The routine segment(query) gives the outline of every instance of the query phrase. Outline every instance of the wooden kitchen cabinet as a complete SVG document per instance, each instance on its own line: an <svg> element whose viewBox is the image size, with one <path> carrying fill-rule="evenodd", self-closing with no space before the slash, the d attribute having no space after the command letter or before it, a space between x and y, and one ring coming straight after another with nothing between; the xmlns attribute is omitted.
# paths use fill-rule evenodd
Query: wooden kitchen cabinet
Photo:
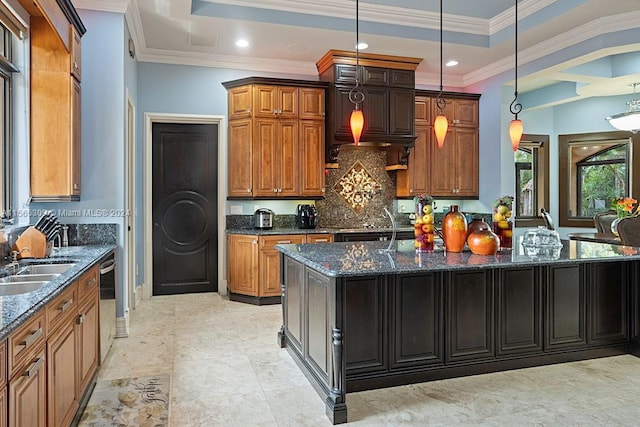
<svg viewBox="0 0 640 427"><path fill-rule="evenodd" d="M438 92L434 91L417 91L415 106L417 138L408 158L407 171L397 171L397 197L413 197L423 193L437 197L460 198L477 198L479 193L479 142L478 113L479 95L447 92L443 97L446 102L445 113L449 122L448 132L442 149L438 148L432 122L439 112L435 102Z"/></svg>
<svg viewBox="0 0 640 427"><path fill-rule="evenodd" d="M325 193L324 154L324 137L325 133L324 120L300 120L299 125L299 150L301 158L301 167L299 171L300 177L300 184L299 195L305 197L323 197Z"/></svg>
<svg viewBox="0 0 640 427"><path fill-rule="evenodd" d="M100 340L99 319L99 292L97 284L80 302L76 319L77 341L78 379L77 388L79 397L88 388L98 368L99 362L99 344Z"/></svg>
<svg viewBox="0 0 640 427"><path fill-rule="evenodd" d="M254 235L228 234L227 238L228 248L227 252L228 258L228 288L231 295L236 294L258 296L258 283L259 279L258 270L258 236Z"/></svg>
<svg viewBox="0 0 640 427"><path fill-rule="evenodd" d="M334 235L332 234L307 234L306 239L306 243L329 243L334 242Z"/></svg>
<svg viewBox="0 0 640 427"><path fill-rule="evenodd" d="M298 118L298 88L289 86L254 85L253 89L254 109L254 117L279 118Z"/></svg>
<svg viewBox="0 0 640 427"><path fill-rule="evenodd" d="M479 156L478 131L473 129L449 129L442 150L436 147L431 149L431 195L445 197L477 197L479 190L478 180Z"/></svg>
<svg viewBox="0 0 640 427"><path fill-rule="evenodd" d="M10 335L7 341L9 382L8 387L8 403L9 413L8 418L10 427L26 426L45 427L47 422L46 352L45 348L46 332L45 310L41 310Z"/></svg>
<svg viewBox="0 0 640 427"><path fill-rule="evenodd" d="M78 380L76 367L77 363L76 340L75 316L67 316L61 324L49 337L47 341L47 406L48 418L47 426L54 427L69 426L79 406L79 399L77 385Z"/></svg>
<svg viewBox="0 0 640 427"><path fill-rule="evenodd" d="M265 119L255 119L255 131L256 137L254 141L253 151L255 158L261 160L253 162L254 190L254 195L260 197L295 196L299 194L299 168L295 167L299 162L298 133L298 120Z"/></svg>
<svg viewBox="0 0 640 427"><path fill-rule="evenodd" d="M282 293L280 281L280 270L279 265L280 257L280 252L274 247L278 244L300 244L306 242L305 235L301 234L297 235L259 236L259 270L260 274L259 287L259 296L264 297L274 296L279 297Z"/></svg>
<svg viewBox="0 0 640 427"><path fill-rule="evenodd" d="M7 344L5 339L0 344L0 427L4 427L8 425L8 408L7 367L8 358L7 357Z"/></svg>
<svg viewBox="0 0 640 427"><path fill-rule="evenodd" d="M30 190L33 201L68 201L79 200L81 188L80 180L81 110L81 36L86 31L69 1L19 0L31 16L30 21L31 96L30 129Z"/></svg>
<svg viewBox="0 0 640 427"><path fill-rule="evenodd" d="M279 303L281 294L280 275L280 252L274 247L278 244L295 244L323 242L333 242L333 236L329 234L290 234L268 235L231 234L227 236L228 246L228 287L231 300L260 304Z"/></svg>
<svg viewBox="0 0 640 427"><path fill-rule="evenodd" d="M229 155L228 198L295 198L299 197L320 198L324 196L324 103L325 83L261 78L254 77L223 83L228 92L229 130Z"/></svg>

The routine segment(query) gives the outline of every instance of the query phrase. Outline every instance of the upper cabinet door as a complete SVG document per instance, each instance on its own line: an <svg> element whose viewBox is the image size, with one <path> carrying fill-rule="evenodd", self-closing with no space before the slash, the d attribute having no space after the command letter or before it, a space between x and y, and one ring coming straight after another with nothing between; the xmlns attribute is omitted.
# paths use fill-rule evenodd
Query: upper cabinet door
<svg viewBox="0 0 640 427"><path fill-rule="evenodd" d="M70 66L71 73L77 80L79 83L81 80L81 39L79 34L72 28L72 41L71 45Z"/></svg>
<svg viewBox="0 0 640 427"><path fill-rule="evenodd" d="M252 117L252 89L250 85L232 88L228 90L228 110L229 120L248 118Z"/></svg>
<svg viewBox="0 0 640 427"><path fill-rule="evenodd" d="M256 117L281 118L296 118L298 114L298 87L257 85L254 88L254 108Z"/></svg>
<svg viewBox="0 0 640 427"><path fill-rule="evenodd" d="M324 89L312 88L299 88L299 99L300 103L299 110L299 119L323 120L325 115L324 94Z"/></svg>

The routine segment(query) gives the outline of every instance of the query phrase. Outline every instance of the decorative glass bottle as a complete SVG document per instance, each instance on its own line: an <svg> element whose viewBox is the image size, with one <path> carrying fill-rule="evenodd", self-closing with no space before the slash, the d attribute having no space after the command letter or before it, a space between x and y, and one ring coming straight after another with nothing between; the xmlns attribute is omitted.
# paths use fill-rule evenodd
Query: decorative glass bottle
<svg viewBox="0 0 640 427"><path fill-rule="evenodd" d="M512 249L513 223L512 211L513 197L511 196L503 196L495 201L494 200L493 211L493 225L492 223L493 232L499 237L501 249L505 248Z"/></svg>
<svg viewBox="0 0 640 427"><path fill-rule="evenodd" d="M433 200L431 196L422 195L414 197L415 207L415 213L416 217L414 226L415 246L416 252L431 252L434 248L434 232L435 228L433 210Z"/></svg>
<svg viewBox="0 0 640 427"><path fill-rule="evenodd" d="M451 205L449 211L445 216L443 220L442 227L443 236L446 252L462 252L464 247L467 235L467 223L466 218L459 210L457 205Z"/></svg>

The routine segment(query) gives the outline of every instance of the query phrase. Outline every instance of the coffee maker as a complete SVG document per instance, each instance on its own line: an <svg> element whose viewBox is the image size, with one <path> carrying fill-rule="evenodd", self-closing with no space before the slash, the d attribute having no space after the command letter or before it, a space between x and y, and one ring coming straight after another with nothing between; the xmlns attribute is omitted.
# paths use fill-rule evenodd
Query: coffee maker
<svg viewBox="0 0 640 427"><path fill-rule="evenodd" d="M312 229L316 227L318 222L318 215L316 207L314 205L300 204L297 206L296 221L298 228L304 229Z"/></svg>

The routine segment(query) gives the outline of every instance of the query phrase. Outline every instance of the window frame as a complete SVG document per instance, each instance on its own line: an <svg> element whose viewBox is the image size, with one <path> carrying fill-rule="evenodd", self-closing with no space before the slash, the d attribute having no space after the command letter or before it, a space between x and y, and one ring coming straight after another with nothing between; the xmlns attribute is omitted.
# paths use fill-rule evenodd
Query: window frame
<svg viewBox="0 0 640 427"><path fill-rule="evenodd" d="M612 131L608 132L599 132L576 134L570 134L558 135L558 154L559 190L559 226L564 227L587 228L595 228L593 218L577 217L573 217L569 216L571 188L571 168L569 154L569 146L576 143L595 144L616 140L627 140L630 157L627 161L629 170L629 195L633 197L634 191L640 190L640 171L634 174L634 165L640 165L640 134L632 134L626 131Z"/></svg>
<svg viewBox="0 0 640 427"><path fill-rule="evenodd" d="M535 192L537 215L532 217L528 216L515 216L515 226L520 227L534 227L545 224L539 213L540 208L544 208L545 210L549 211L550 198L549 193L549 174L550 170L549 161L549 143L550 139L549 135L535 134L523 134L520 144L521 147L529 147L537 149L537 159L535 160L537 167L535 175ZM515 191L517 188L517 178L514 190L515 199L520 196ZM514 172L517 164L514 161Z"/></svg>
<svg viewBox="0 0 640 427"><path fill-rule="evenodd" d="M13 157L14 150L13 133L13 74L20 71L13 63L13 51L14 35L8 27L0 23L0 29L4 34L4 46L2 46L6 55L0 54L0 75L4 84L4 94L3 99L4 103L1 107L1 117L4 123L2 127L1 144L2 152L0 156L2 171L2 176L0 216L0 220L13 218Z"/></svg>

